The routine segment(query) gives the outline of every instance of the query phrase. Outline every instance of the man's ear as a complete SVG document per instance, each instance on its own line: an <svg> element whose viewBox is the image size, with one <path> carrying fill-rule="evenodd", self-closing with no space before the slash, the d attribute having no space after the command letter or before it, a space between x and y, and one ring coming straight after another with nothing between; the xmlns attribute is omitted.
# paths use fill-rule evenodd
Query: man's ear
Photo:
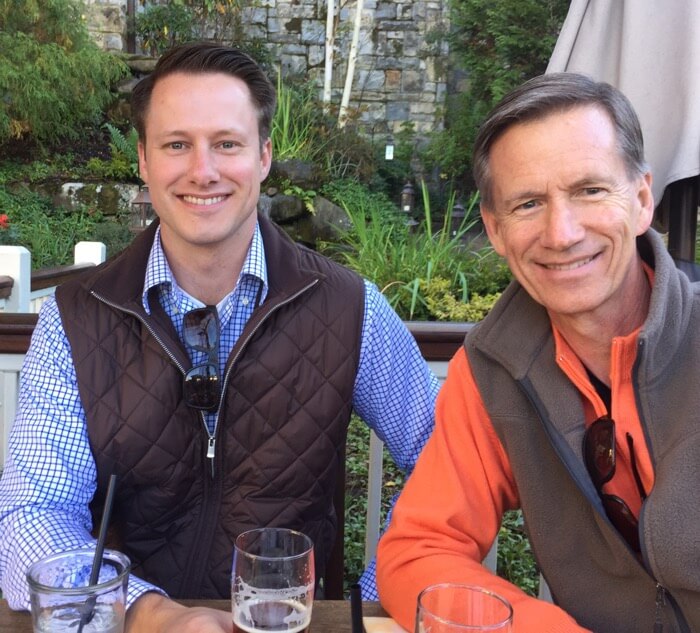
<svg viewBox="0 0 700 633"><path fill-rule="evenodd" d="M505 258L505 250L502 235L502 228L500 223L494 212L482 204L480 206L480 213L488 238L497 254Z"/></svg>
<svg viewBox="0 0 700 633"><path fill-rule="evenodd" d="M260 182L264 181L267 177L271 168L272 160L272 145L270 137L262 144L261 151L261 175Z"/></svg>
<svg viewBox="0 0 700 633"><path fill-rule="evenodd" d="M139 171L140 176L144 183L148 184L148 176L146 160L145 155L145 145L140 139L137 144Z"/></svg>
<svg viewBox="0 0 700 633"><path fill-rule="evenodd" d="M639 205L639 212L637 222L637 235L641 235L650 227L653 220L654 210L655 209L652 187L652 176L650 172L647 172L639 179L636 197Z"/></svg>

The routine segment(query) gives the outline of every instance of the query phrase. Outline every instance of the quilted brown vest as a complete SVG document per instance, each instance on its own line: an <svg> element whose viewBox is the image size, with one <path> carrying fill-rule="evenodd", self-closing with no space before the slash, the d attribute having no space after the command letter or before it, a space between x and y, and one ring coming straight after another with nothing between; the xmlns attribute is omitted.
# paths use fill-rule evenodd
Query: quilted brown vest
<svg viewBox="0 0 700 633"><path fill-rule="evenodd" d="M158 585L175 598L226 598L230 593L230 574L234 539L241 531L266 525L295 528L308 534L314 541L318 577L322 575L333 543L336 525L332 499L346 435L359 356L364 306L364 283L357 275L290 241L275 225L260 217L269 276L269 292L265 301L254 313L228 358L223 385L225 397L219 416L214 460L207 458L208 438L202 415L186 406L182 399L183 374L192 364L156 297L151 297L152 316L143 311L141 296L146 264L156 226L134 240L130 248L78 281L65 284L55 293L71 348L91 446L97 464L98 489L92 508L101 508L109 473L120 475L113 521L120 548L132 559L135 574Z"/></svg>

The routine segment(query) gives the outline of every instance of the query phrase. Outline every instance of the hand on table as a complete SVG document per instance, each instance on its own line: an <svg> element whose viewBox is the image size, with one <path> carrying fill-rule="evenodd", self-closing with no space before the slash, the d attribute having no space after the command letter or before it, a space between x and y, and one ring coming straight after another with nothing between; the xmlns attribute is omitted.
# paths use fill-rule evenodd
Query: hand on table
<svg viewBox="0 0 700 633"><path fill-rule="evenodd" d="M185 607L160 594L152 592L144 594L127 610L125 633L232 633L233 628L232 617L230 613L224 611L202 607Z"/></svg>

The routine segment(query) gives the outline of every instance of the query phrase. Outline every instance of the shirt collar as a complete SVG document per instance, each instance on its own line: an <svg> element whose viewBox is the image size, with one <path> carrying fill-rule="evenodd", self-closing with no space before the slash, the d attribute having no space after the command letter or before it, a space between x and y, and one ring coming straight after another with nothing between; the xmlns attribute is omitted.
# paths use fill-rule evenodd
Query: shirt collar
<svg viewBox="0 0 700 633"><path fill-rule="evenodd" d="M180 305L182 298L182 293L172 272L162 247L160 236L161 230L160 225L156 231L147 264L142 297L142 303L145 311L149 314L151 313L148 297L151 289L162 286L161 291L169 295L173 305ZM260 304L265 300L268 290L268 278L263 241L258 222L256 223L253 235L236 287L244 277L253 277L263 284L260 295Z"/></svg>

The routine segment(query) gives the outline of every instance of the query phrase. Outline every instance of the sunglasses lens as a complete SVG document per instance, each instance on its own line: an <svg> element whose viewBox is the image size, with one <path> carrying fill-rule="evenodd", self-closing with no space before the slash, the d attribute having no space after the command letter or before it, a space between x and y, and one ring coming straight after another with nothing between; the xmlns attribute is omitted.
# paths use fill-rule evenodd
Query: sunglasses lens
<svg viewBox="0 0 700 633"><path fill-rule="evenodd" d="M612 419L604 417L595 421L587 430L584 437L584 455L586 466L595 485L599 487L611 479L615 471L615 456L614 423Z"/></svg>
<svg viewBox="0 0 700 633"><path fill-rule="evenodd" d="M211 351L218 343L218 326L216 313L210 309L206 308L193 310L185 314L183 328L185 342L190 346L200 351Z"/></svg>
<svg viewBox="0 0 700 633"><path fill-rule="evenodd" d="M640 546L638 530L638 521L624 501L618 497L613 495L603 495L602 500L607 514L610 520L623 537L635 551L640 552Z"/></svg>
<svg viewBox="0 0 700 633"><path fill-rule="evenodd" d="M217 408L220 392L218 370L215 365L207 363L193 368L186 374L184 382L184 395L186 403L191 407L204 410L212 410Z"/></svg>

